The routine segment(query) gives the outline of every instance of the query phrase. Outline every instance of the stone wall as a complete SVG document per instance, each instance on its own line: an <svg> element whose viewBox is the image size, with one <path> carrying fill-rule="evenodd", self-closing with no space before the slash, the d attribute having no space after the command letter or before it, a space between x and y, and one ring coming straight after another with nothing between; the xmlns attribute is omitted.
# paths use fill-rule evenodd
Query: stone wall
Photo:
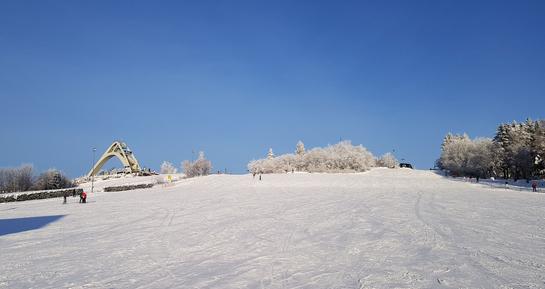
<svg viewBox="0 0 545 289"><path fill-rule="evenodd" d="M83 191L83 189L77 188L71 188L69 189L49 190L45 191L31 192L27 193L7 194L0 194L0 203L11 202L25 201L30 200L42 199L62 197L66 194L69 196L73 196L74 195L79 196Z"/></svg>
<svg viewBox="0 0 545 289"><path fill-rule="evenodd" d="M129 190L142 189L149 188L153 187L154 184L140 184L136 185L130 185L120 186L106 187L104 188L104 192L126 191Z"/></svg>

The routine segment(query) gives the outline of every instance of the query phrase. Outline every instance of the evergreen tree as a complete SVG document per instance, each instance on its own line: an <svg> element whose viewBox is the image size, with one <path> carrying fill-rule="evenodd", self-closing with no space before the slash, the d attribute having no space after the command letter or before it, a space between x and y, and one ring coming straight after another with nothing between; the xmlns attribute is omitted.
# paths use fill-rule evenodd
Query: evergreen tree
<svg viewBox="0 0 545 289"><path fill-rule="evenodd" d="M533 153L534 159L534 165L535 175L541 176L545 175L545 120L535 121L535 129L534 133L532 137L532 146L534 154Z"/></svg>

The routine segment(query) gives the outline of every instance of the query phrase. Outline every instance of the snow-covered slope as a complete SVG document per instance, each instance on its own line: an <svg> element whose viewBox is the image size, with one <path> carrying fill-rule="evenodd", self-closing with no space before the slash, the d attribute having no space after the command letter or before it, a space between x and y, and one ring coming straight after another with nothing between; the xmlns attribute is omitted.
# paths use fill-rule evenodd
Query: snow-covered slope
<svg viewBox="0 0 545 289"><path fill-rule="evenodd" d="M169 187L157 186L151 189L90 195L88 204L79 204L73 198L64 206L59 199L0 204L0 272L0 288L393 288L545 288L545 195L491 188L472 184L450 181L427 171L375 169L362 174L293 174L263 175L262 182L250 175L237 176L219 175L182 180ZM25 218L16 222L42 222L43 227L22 229L11 233L5 228L16 223L12 218Z"/></svg>

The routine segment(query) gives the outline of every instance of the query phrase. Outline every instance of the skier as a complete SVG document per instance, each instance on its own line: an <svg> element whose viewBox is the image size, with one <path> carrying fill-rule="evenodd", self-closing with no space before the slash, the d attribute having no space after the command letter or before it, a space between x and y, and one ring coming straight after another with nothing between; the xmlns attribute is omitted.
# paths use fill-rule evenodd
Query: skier
<svg viewBox="0 0 545 289"><path fill-rule="evenodd" d="M532 186L533 192L537 192L537 181L533 180L535 181L532 181Z"/></svg>
<svg viewBox="0 0 545 289"><path fill-rule="evenodd" d="M262 179L262 174L260 173L259 178L260 182Z"/></svg>
<svg viewBox="0 0 545 289"><path fill-rule="evenodd" d="M86 203L86 199L87 195L85 192L82 192L80 195L80 203Z"/></svg>
<svg viewBox="0 0 545 289"><path fill-rule="evenodd" d="M64 198L63 203L64 204L68 203L67 202L67 200L68 192L65 191L63 195L63 200Z"/></svg>

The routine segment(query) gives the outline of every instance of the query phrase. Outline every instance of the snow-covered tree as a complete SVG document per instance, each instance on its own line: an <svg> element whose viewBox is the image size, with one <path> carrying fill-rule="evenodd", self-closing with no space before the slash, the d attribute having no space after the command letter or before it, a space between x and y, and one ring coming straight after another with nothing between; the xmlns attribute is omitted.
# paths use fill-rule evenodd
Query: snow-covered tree
<svg viewBox="0 0 545 289"><path fill-rule="evenodd" d="M398 161L392 153L389 152L385 154L378 160L377 165L383 167L391 168L395 168L399 166L399 162Z"/></svg>
<svg viewBox="0 0 545 289"><path fill-rule="evenodd" d="M275 156L273 152L272 148L269 148L269 150L267 156L268 159L273 159Z"/></svg>
<svg viewBox="0 0 545 289"><path fill-rule="evenodd" d="M165 161L161 164L160 173L163 174L173 174L177 173L177 168L171 163L167 161Z"/></svg>
<svg viewBox="0 0 545 289"><path fill-rule="evenodd" d="M467 172L465 172L471 176L478 177L488 177L496 175L495 169L499 163L499 159L497 153L497 146L491 139L487 138L478 138L473 140L470 148L470 152L468 165Z"/></svg>
<svg viewBox="0 0 545 289"><path fill-rule="evenodd" d="M193 162L187 160L182 162L182 167L184 171L184 173L188 178L198 176L202 176L209 175L212 169L212 165L210 161L205 158L204 154L205 153L201 151L197 160Z"/></svg>
<svg viewBox="0 0 545 289"><path fill-rule="evenodd" d="M540 176L545 175L545 120L541 120L536 122L535 126L535 130L534 134L532 138L532 144L534 160L535 175Z"/></svg>
<svg viewBox="0 0 545 289"><path fill-rule="evenodd" d="M304 155L292 154L286 154L271 158L255 160L248 164L248 170L253 173L275 173L288 172L296 169L300 171L315 172L358 172L367 170L371 167L375 166L375 157L362 146L354 146L348 141L344 141L337 144L323 148L316 148L306 151Z"/></svg>
<svg viewBox="0 0 545 289"><path fill-rule="evenodd" d="M31 189L34 183L33 169L32 165L21 165L20 167L14 168L0 168L0 193L5 192L18 192L27 191Z"/></svg>
<svg viewBox="0 0 545 289"><path fill-rule="evenodd" d="M41 174L37 179L32 189L39 190L59 189L73 187L74 185L72 181L64 175L61 171L54 169L49 169L49 170Z"/></svg>
<svg viewBox="0 0 545 289"><path fill-rule="evenodd" d="M473 144L471 140L467 134L461 135L447 135L442 145L442 152L439 163L442 169L449 170L452 174L462 176L469 174L469 161L471 157Z"/></svg>
<svg viewBox="0 0 545 289"><path fill-rule="evenodd" d="M516 179L520 178L524 178L528 179L537 173L538 169L535 164L535 159L538 154L538 143L534 140L539 137L540 125L540 121L535 122L528 119L525 123L512 122L511 124L503 124L499 126L494 141L498 144L501 163L501 167L505 178L511 177Z"/></svg>
<svg viewBox="0 0 545 289"><path fill-rule="evenodd" d="M545 120L533 121L529 119L521 123L514 121L508 124L499 124L494 139L479 139L471 140L465 135L457 135L447 134L443 142L441 156L438 162L439 168L450 170L453 174L472 176L499 176L504 178L527 179L545 176Z"/></svg>
<svg viewBox="0 0 545 289"><path fill-rule="evenodd" d="M497 144L490 139L486 138L477 138L473 140L466 134L462 135L451 135L445 138L442 147L442 153L439 162L440 168L450 171L450 173L456 176L466 176L482 178L496 175L496 169L499 165L498 148Z"/></svg>
<svg viewBox="0 0 545 289"><path fill-rule="evenodd" d="M305 154L305 147L303 142L302 141L298 141L297 145L296 146L296 152L295 150L296 155L301 156Z"/></svg>

